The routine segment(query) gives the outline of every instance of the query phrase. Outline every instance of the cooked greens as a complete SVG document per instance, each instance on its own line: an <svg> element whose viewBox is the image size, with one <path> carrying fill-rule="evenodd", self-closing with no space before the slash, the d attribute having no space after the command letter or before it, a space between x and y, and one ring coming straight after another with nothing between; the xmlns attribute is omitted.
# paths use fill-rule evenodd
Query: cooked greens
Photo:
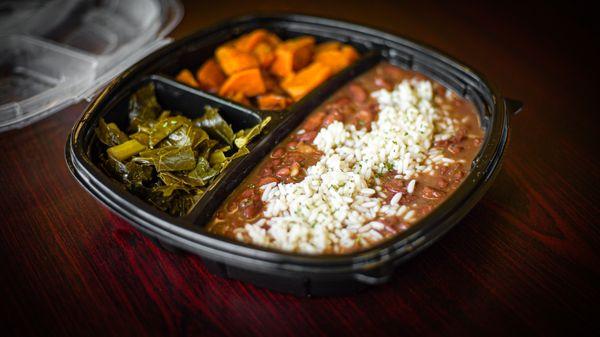
<svg viewBox="0 0 600 337"><path fill-rule="evenodd" d="M118 145L127 141L129 138L125 133L121 131L115 123L107 123L101 118L99 125L96 130L96 134L99 140L105 145L110 146Z"/></svg>
<svg viewBox="0 0 600 337"><path fill-rule="evenodd" d="M108 155L118 161L123 161L133 156L146 149L146 146L134 139L132 139L111 147L107 151Z"/></svg>
<svg viewBox="0 0 600 337"><path fill-rule="evenodd" d="M135 132L139 131L145 126L151 125L156 120L158 115L162 110L156 99L154 85L150 84L141 88L130 97L129 104L129 120L130 122L129 129Z"/></svg>
<svg viewBox="0 0 600 337"><path fill-rule="evenodd" d="M204 129L214 138L219 138L228 144L232 143L234 139L234 133L231 127L219 114L217 109L206 106L205 109L205 114L199 118L194 121L196 125Z"/></svg>
<svg viewBox="0 0 600 337"><path fill-rule="evenodd" d="M247 129L243 129L237 132L235 135L234 143L238 148L242 148L250 142L250 140L262 132L263 128L267 125L271 118L268 117L260 123L251 128Z"/></svg>
<svg viewBox="0 0 600 337"><path fill-rule="evenodd" d="M222 117L216 108L205 106L203 114L194 120L161 108L156 98L154 85L150 83L130 96L128 117L129 117L128 135L114 123L107 123L101 119L95 133L105 149L100 156L100 165L107 173L121 182L133 193L150 202L158 208L175 216L185 215L199 200L207 187L227 166L231 161L248 153L247 144L261 132L270 119L266 119L254 127L236 132L232 128Z"/></svg>

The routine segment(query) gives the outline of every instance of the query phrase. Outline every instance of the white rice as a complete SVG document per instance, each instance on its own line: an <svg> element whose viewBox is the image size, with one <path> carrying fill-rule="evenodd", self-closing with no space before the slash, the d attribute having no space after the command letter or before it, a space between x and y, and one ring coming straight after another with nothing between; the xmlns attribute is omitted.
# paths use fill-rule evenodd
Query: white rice
<svg viewBox="0 0 600 337"><path fill-rule="evenodd" d="M392 198L390 201L390 205L397 205L402 197L402 193L396 193Z"/></svg>
<svg viewBox="0 0 600 337"><path fill-rule="evenodd" d="M335 122L320 130L313 143L324 154L316 164L308 168L304 179L297 183L271 183L263 186L262 200L265 204L262 220L244 225L243 232L235 233L238 239L255 244L290 251L307 253L338 252L355 247L364 247L383 239L382 231L386 226L377 220L397 215L409 223L414 220L415 211L404 205L398 205L403 193L396 193L387 204L378 176L392 169L397 173L397 178L411 179L422 172L432 172L434 163L447 161L439 150L430 150L434 141L451 137L455 130L454 121L434 106L432 82L421 80L402 81L393 91L379 90L371 94L378 101L380 110L376 121L372 122L370 131ZM407 193L413 193L416 182L413 178L407 186Z"/></svg>
<svg viewBox="0 0 600 337"><path fill-rule="evenodd" d="M416 184L416 180L414 179L412 179L407 186L407 193L409 194L411 194L415 191L414 190Z"/></svg>

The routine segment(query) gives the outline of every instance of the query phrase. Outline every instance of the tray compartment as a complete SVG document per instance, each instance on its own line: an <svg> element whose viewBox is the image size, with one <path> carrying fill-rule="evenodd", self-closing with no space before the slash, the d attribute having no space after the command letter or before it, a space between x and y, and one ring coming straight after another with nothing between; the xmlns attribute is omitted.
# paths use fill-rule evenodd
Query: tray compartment
<svg viewBox="0 0 600 337"><path fill-rule="evenodd" d="M201 117L205 104L218 108L220 113L226 121L232 125L234 131L245 128L251 127L261 122L263 118L255 112L249 109L240 109L236 106L230 104L225 100L217 100L201 91L188 87L170 79L157 75L154 75L144 78L132 85L120 95L104 109L105 113L102 117L108 122L114 122L125 131L128 125L128 105L129 97L138 89L150 83L154 83L157 100L163 109L179 113L191 119Z"/></svg>
<svg viewBox="0 0 600 337"><path fill-rule="evenodd" d="M177 219L155 208L150 204L126 190L124 186L100 169L97 164L100 152L104 149L96 138L94 131L100 118L104 118L108 122L114 122L123 130L127 129L129 123L128 116L128 104L130 95L140 88L150 83L154 83L157 100L163 109L178 113L192 119L202 116L206 105L218 108L221 115L227 122L231 124L234 131L254 126L263 120L263 116L247 109L240 109L223 100L215 100L211 97L206 96L203 92L187 87L169 79L156 75L147 77L135 82L109 102L103 110L90 121L91 127L86 130L86 160L96 175L102 178L100 182L107 189L123 194L124 199L137 205L145 210L169 219L178 223L191 223L190 213ZM263 133L255 138L247 147L251 152L257 142L272 127L268 124ZM227 174L238 161L245 157L234 160L221 175ZM208 186L209 192L216 183Z"/></svg>
<svg viewBox="0 0 600 337"><path fill-rule="evenodd" d="M178 72L183 69L188 69L194 73L205 61L214 56L214 51L221 45L253 30L259 28L264 28L271 31L277 35L283 40L296 37L303 35L310 35L315 37L318 43L333 40L352 45L361 54L361 58L369 57L373 52L371 43L366 40L354 40L341 32L318 29L310 25L289 25L284 22L270 21L261 22L254 22L237 26L232 29L225 29L218 31L204 39L189 43L186 47L169 56L169 60L159 67L156 71L166 77L174 79ZM321 85L325 85L334 78L331 77ZM297 102L285 110L293 109ZM234 104L241 106L241 104L231 101ZM353 67L355 65L350 65L349 68ZM316 87L313 91L319 90Z"/></svg>

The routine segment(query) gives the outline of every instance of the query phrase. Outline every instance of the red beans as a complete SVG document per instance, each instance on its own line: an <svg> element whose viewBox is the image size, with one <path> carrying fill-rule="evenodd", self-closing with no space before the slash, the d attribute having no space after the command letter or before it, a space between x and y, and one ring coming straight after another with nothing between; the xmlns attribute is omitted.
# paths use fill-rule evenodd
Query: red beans
<svg viewBox="0 0 600 337"><path fill-rule="evenodd" d="M361 103L365 102L368 96L366 90L356 83L351 83L348 87L349 94L356 103Z"/></svg>
<svg viewBox="0 0 600 337"><path fill-rule="evenodd" d="M370 125L373 119L373 115L369 112L365 110L361 110L361 111L357 113L356 118L357 123L356 126L359 127L365 127L370 128Z"/></svg>
<svg viewBox="0 0 600 337"><path fill-rule="evenodd" d="M290 175L291 171L289 167L284 167L280 169L275 173L277 177L284 178Z"/></svg>
<svg viewBox="0 0 600 337"><path fill-rule="evenodd" d="M304 129L308 132L318 129L326 115L327 114L323 111L319 111L311 116L309 116L304 124Z"/></svg>
<svg viewBox="0 0 600 337"><path fill-rule="evenodd" d="M316 150L311 146L303 142L302 142L298 144L297 149L298 152L304 154L310 154L315 152Z"/></svg>
<svg viewBox="0 0 600 337"><path fill-rule="evenodd" d="M446 147L451 143L447 140L437 140L439 141L435 141L434 144L435 147Z"/></svg>
<svg viewBox="0 0 600 337"><path fill-rule="evenodd" d="M300 163L304 162L304 160L305 156L301 153L297 151L299 149L297 148L296 147L296 151L290 152L286 155L284 161L285 165L289 165L288 166L292 164L296 161Z"/></svg>
<svg viewBox="0 0 600 337"><path fill-rule="evenodd" d="M404 186L404 182L402 180L391 178L383 183L383 187L387 190L393 193L404 192L406 191Z"/></svg>
<svg viewBox="0 0 600 337"><path fill-rule="evenodd" d="M285 151L283 148L278 148L274 150L271 155L271 158L280 158L284 155Z"/></svg>
<svg viewBox="0 0 600 337"><path fill-rule="evenodd" d="M386 65L383 69L385 74L397 81L398 80L402 79L405 75L403 71L399 68L393 65Z"/></svg>
<svg viewBox="0 0 600 337"><path fill-rule="evenodd" d="M301 166L300 165L298 162L295 162L291 165L290 170L290 176L294 177L297 176L300 171Z"/></svg>
<svg viewBox="0 0 600 337"><path fill-rule="evenodd" d="M335 121L341 121L343 120L343 116L341 113L337 112L332 112L326 117L325 118L323 122L323 127L325 127L331 124Z"/></svg>
<svg viewBox="0 0 600 337"><path fill-rule="evenodd" d="M455 181L459 181L465 176L465 172L462 170L457 170L453 175L453 177Z"/></svg>
<svg viewBox="0 0 600 337"><path fill-rule="evenodd" d="M235 202L229 202L227 206L227 211L230 213L232 213L238 210L238 204Z"/></svg>
<svg viewBox="0 0 600 337"><path fill-rule="evenodd" d="M383 88L387 90L392 90L394 85L382 77L376 77L374 81L375 85L381 88Z"/></svg>
<svg viewBox="0 0 600 337"><path fill-rule="evenodd" d="M462 128L459 128L454 136L451 140L453 143L457 143L461 141L465 138L467 131L464 127L460 127Z"/></svg>
<svg viewBox="0 0 600 337"><path fill-rule="evenodd" d="M335 101L326 105L325 108L326 112L330 115L336 113L342 115L340 116L345 116L353 114L355 110L353 102L347 97L341 97Z"/></svg>
<svg viewBox="0 0 600 337"><path fill-rule="evenodd" d="M420 214L423 215L427 214L435 207L432 205L424 205L419 211Z"/></svg>
<svg viewBox="0 0 600 337"><path fill-rule="evenodd" d="M371 113L371 114L376 115L379 109L379 104L376 102L370 102L370 103L366 105L365 109Z"/></svg>
<svg viewBox="0 0 600 337"><path fill-rule="evenodd" d="M262 209L261 195L255 188L250 188L241 193L239 198L241 199L238 204L238 208L246 219L251 219L258 215Z"/></svg>
<svg viewBox="0 0 600 337"><path fill-rule="evenodd" d="M257 184L258 186L262 186L273 182L278 183L279 181L278 179L272 176L266 176L262 178L261 178Z"/></svg>
<svg viewBox="0 0 600 337"><path fill-rule="evenodd" d="M248 204L244 207L242 208L244 217L248 219L251 219L257 216L260 212L263 206L259 203L261 202L252 201L252 202Z"/></svg>
<svg viewBox="0 0 600 337"><path fill-rule="evenodd" d="M453 154L457 154L463 150L463 147L457 144L450 144L448 147L448 151L452 153Z"/></svg>
<svg viewBox="0 0 600 337"><path fill-rule="evenodd" d="M351 99L345 96L343 96L334 101L334 105L335 104L339 106L346 106L351 104L352 103Z"/></svg>
<svg viewBox="0 0 600 337"><path fill-rule="evenodd" d="M308 131L303 134L298 136L297 139L300 142L312 143L317 134L317 131Z"/></svg>
<svg viewBox="0 0 600 337"><path fill-rule="evenodd" d="M242 199L246 199L252 197L254 193L254 189L250 188L240 194L240 198Z"/></svg>
<svg viewBox="0 0 600 337"><path fill-rule="evenodd" d="M266 166L268 167L264 167L262 171L262 175L265 176L271 175L273 172L273 171L272 167Z"/></svg>
<svg viewBox="0 0 600 337"><path fill-rule="evenodd" d="M449 184L448 180L442 177L439 177L437 181L437 187L441 189L443 189L447 188Z"/></svg>
<svg viewBox="0 0 600 337"><path fill-rule="evenodd" d="M421 194L423 198L432 200L441 198L444 194L442 191L440 191L428 186L425 186L423 189Z"/></svg>

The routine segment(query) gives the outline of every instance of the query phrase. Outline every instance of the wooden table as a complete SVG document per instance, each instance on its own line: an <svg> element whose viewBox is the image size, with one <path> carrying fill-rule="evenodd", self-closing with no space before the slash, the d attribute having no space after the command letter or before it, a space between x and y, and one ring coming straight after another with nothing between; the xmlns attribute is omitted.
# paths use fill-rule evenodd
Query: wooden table
<svg viewBox="0 0 600 337"><path fill-rule="evenodd" d="M186 16L172 35L178 38L227 17L258 10L299 11L368 24L430 44L486 74L507 96L525 101L525 110L512 121L512 135L501 173L485 197L454 230L427 251L400 267L390 283L349 297L310 299L276 293L210 275L198 257L164 251L101 206L77 184L65 168L64 145L68 133L84 107L81 103L27 128L0 134L0 212L1 328L12 336L45 335L151 336L164 335L262 335L311 336L341 334L348 336L383 335L586 335L600 332L596 308L600 302L600 214L597 87L592 76L596 54L586 54L586 45L598 40L588 29L591 24L583 8L546 9L531 5L508 6L459 3L449 6L416 1L398 4L363 1L343 4L276 1L252 5L219 0L186 4Z"/></svg>

